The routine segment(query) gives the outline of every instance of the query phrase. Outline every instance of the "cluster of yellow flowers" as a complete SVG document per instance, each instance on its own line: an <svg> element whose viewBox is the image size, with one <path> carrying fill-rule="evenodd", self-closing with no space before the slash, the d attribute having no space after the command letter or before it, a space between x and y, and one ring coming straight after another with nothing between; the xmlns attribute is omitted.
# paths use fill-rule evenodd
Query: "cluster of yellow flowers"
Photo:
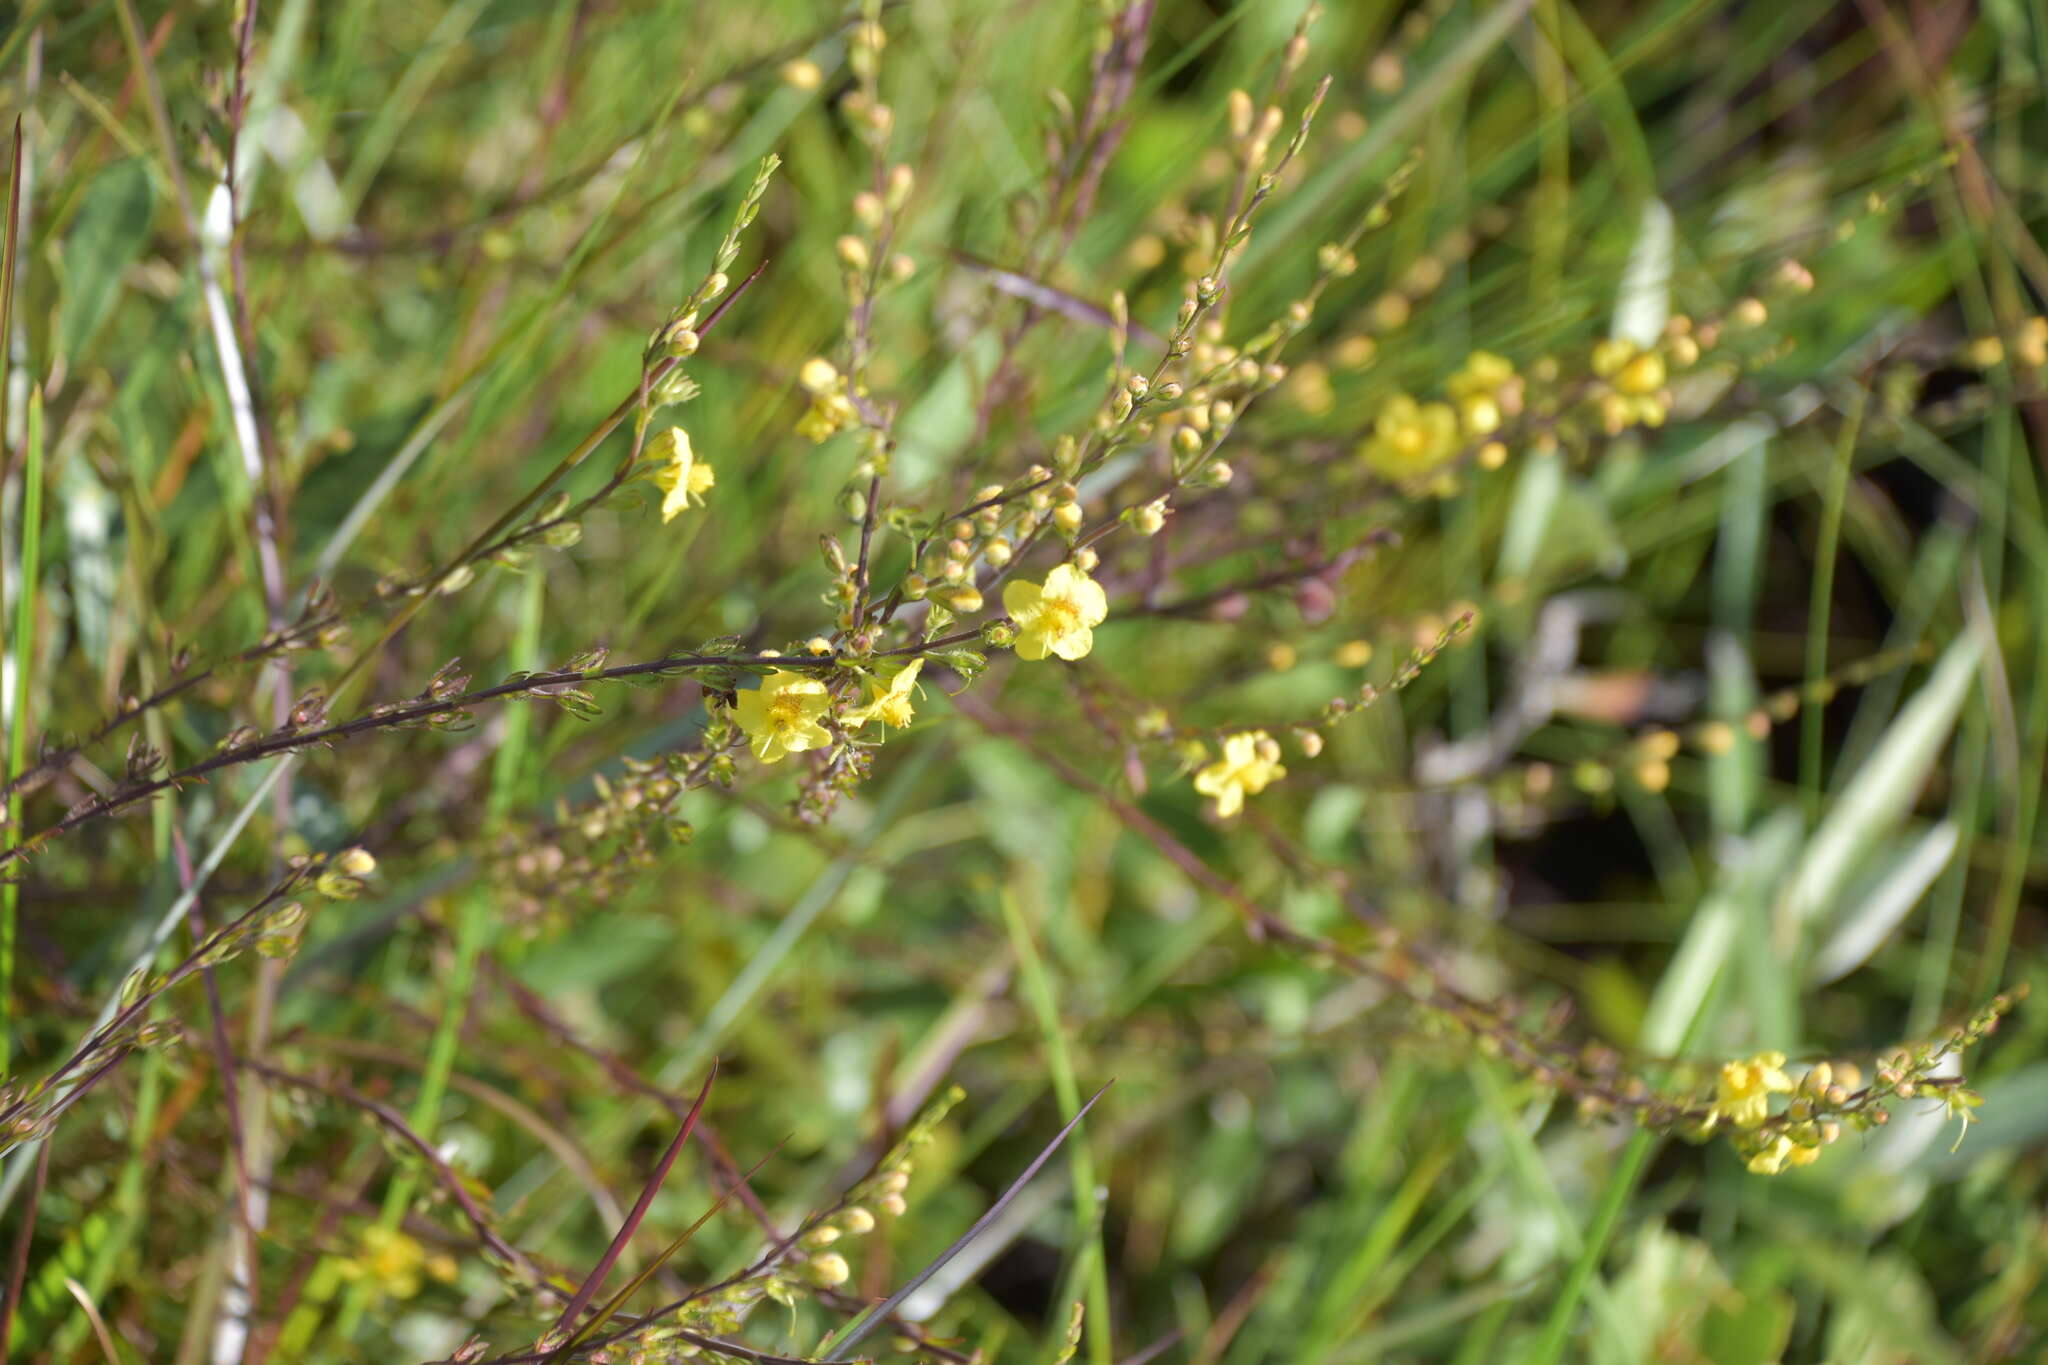
<svg viewBox="0 0 2048 1365"><path fill-rule="evenodd" d="M1102 587L1077 565L1068 562L1052 569L1041 584L1016 580L1005 586L1004 605L1016 628L1014 647L1019 658L1036 661L1051 655L1071 662L1085 657L1092 649L1094 628L1107 617L1107 599ZM765 762L830 745L833 735L824 723L833 706L830 690L824 681L792 670L778 669L767 674L758 688L739 694L732 712L756 757ZM887 675L867 679L868 701L844 711L840 722L851 729L879 721L886 729L906 727L912 722L923 658L914 658Z"/></svg>
<svg viewBox="0 0 2048 1365"><path fill-rule="evenodd" d="M1070 561L1054 567L1041 582L1018 580L1006 584L1002 601L1015 629L1013 648L1018 657L1031 662L1053 657L1076 662L1092 652L1094 628L1107 618L1105 590L1080 566ZM829 747L835 737L826 723L834 710L831 690L823 680L787 668L768 672L757 688L738 694L731 713L757 759L773 764L787 755ZM1264 729L1227 734L1220 757L1197 770L1193 782L1198 793L1215 799L1217 814L1225 819L1239 814L1247 798L1287 775L1278 742ZM891 673L868 676L866 703L844 709L838 717L842 729L857 729L879 721L886 729L906 727L912 722L923 658L914 658ZM821 653L830 647L821 639L811 646Z"/></svg>
<svg viewBox="0 0 2048 1365"><path fill-rule="evenodd" d="M811 404L797 427L798 432L815 443L821 443L841 431L857 425L858 413L849 395L847 379L829 362L821 357L813 357L802 366L798 375L799 386L810 396Z"/></svg>
<svg viewBox="0 0 2048 1365"><path fill-rule="evenodd" d="M1361 447L1360 454L1368 469L1384 478L1406 481L1436 472L1455 457L1460 449L1457 412L1446 402L1419 403L1407 393L1397 393L1384 400L1374 421L1374 430Z"/></svg>
<svg viewBox="0 0 2048 1365"><path fill-rule="evenodd" d="M1595 346L1590 357L1594 374L1607 383L1608 391L1599 397L1603 426L1611 435L1633 425L1661 426L1668 413L1668 397L1662 392L1667 376L1666 358L1659 350L1642 348L1628 339L1610 338ZM1687 337L1673 337L1674 344L1684 340L1695 357L1698 349Z"/></svg>
<svg viewBox="0 0 2048 1365"><path fill-rule="evenodd" d="M1861 1083L1861 1071L1851 1062L1816 1062L1796 1083L1786 1074L1784 1053L1761 1052L1745 1060L1728 1062L1721 1067L1707 1125L1709 1130L1723 1122L1742 1131L1736 1144L1752 1174L1773 1174L1814 1163L1824 1147L1840 1138L1841 1124L1826 1116L1828 1104L1840 1108ZM1784 1125L1770 1132L1757 1132L1771 1117L1770 1096L1789 1096Z"/></svg>
<svg viewBox="0 0 2048 1365"><path fill-rule="evenodd" d="M442 1283L453 1282L458 1272L457 1260L445 1253L429 1254L417 1240L402 1231L372 1224L361 1231L359 1254L339 1261L340 1272L346 1279L367 1281L385 1296L406 1300L419 1294L427 1277Z"/></svg>
<svg viewBox="0 0 2048 1365"><path fill-rule="evenodd" d="M1386 398L1375 418L1373 433L1360 445L1360 456L1369 471L1388 479L1407 482L1440 472L1470 443L1481 442L1480 463L1493 468L1506 459L1506 447L1487 439L1521 409L1522 383L1510 362L1493 353L1477 350L1444 385L1450 400L1422 403L1402 392Z"/></svg>

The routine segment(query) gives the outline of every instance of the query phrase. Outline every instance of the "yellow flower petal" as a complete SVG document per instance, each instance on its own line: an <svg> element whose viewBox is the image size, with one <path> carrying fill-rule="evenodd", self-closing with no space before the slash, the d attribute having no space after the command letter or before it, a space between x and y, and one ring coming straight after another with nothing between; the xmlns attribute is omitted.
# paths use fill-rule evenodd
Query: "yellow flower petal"
<svg viewBox="0 0 2048 1365"><path fill-rule="evenodd" d="M823 747L831 742L831 733L818 722L831 703L825 683L784 669L770 673L755 690L740 693L732 710L735 721L748 736L751 750L762 762L776 762L788 754Z"/></svg>

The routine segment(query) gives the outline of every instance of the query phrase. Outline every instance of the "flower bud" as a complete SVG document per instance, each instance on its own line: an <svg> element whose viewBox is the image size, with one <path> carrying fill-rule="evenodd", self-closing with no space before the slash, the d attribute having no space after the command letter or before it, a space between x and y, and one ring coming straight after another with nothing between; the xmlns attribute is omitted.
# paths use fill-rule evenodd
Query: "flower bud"
<svg viewBox="0 0 2048 1365"><path fill-rule="evenodd" d="M821 357L813 357L805 362L798 372L799 387L814 395L830 392L839 382L839 373L830 362Z"/></svg>
<svg viewBox="0 0 2048 1365"><path fill-rule="evenodd" d="M1063 434L1056 440L1052 456L1055 467L1063 478L1071 480L1078 471L1081 457L1078 444L1072 434Z"/></svg>
<svg viewBox="0 0 2048 1365"><path fill-rule="evenodd" d="M1233 137L1243 139L1250 134L1255 110L1251 96L1243 89L1234 89L1229 92L1227 99L1229 126Z"/></svg>

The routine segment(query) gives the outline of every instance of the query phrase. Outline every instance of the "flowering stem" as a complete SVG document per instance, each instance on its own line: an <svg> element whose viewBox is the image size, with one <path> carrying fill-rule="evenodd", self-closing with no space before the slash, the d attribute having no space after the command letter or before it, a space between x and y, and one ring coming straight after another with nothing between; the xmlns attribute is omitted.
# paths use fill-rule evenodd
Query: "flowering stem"
<svg viewBox="0 0 2048 1365"><path fill-rule="evenodd" d="M658 382L680 362L672 357L661 360L650 373L549 472L430 580L436 582L478 558L523 514L534 506L563 478L583 463L626 419L640 410L644 383ZM421 609L431 597L430 593L413 598L392 620L374 645L360 654L335 681L331 694L342 697ZM709 331L767 267L765 260L732 289L697 330L701 334Z"/></svg>

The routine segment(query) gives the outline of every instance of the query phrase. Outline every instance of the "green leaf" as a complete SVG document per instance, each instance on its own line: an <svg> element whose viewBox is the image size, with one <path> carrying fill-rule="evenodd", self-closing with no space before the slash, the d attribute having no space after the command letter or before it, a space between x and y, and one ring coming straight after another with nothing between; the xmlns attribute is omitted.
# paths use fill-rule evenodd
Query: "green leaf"
<svg viewBox="0 0 2048 1365"><path fill-rule="evenodd" d="M1944 820L1912 844L1885 855L1877 869L1853 885L1828 939L1819 947L1808 966L1808 980L1815 985L1827 984L1849 974L1868 960L1899 927L1951 862L1960 840L1959 826Z"/></svg>
<svg viewBox="0 0 2048 1365"><path fill-rule="evenodd" d="M1784 1292L1773 1289L1742 1296L1731 1304L1716 1303L1710 1307L1702 1327L1700 1346L1711 1365L1770 1365L1780 1359L1788 1341L1796 1307Z"/></svg>
<svg viewBox="0 0 2048 1365"><path fill-rule="evenodd" d="M137 259L148 237L153 209L153 191L143 162L131 159L113 164L93 179L83 193L75 223L62 248L64 298L57 329L57 348L64 357L76 357L94 336L116 300L122 273Z"/></svg>
<svg viewBox="0 0 2048 1365"><path fill-rule="evenodd" d="M1640 230L1630 254L1611 324L1611 334L1645 348L1656 345L1670 312L1670 286L1675 226L1672 212L1661 200L1651 199L1644 203Z"/></svg>
<svg viewBox="0 0 2048 1365"><path fill-rule="evenodd" d="M1831 916L1842 891L1867 858L1901 821L1921 790L1974 682L1985 644L1973 634L1950 645L1924 687L1906 704L1873 753L1849 781L1822 820L1794 874L1782 906L1795 924L1808 925Z"/></svg>

